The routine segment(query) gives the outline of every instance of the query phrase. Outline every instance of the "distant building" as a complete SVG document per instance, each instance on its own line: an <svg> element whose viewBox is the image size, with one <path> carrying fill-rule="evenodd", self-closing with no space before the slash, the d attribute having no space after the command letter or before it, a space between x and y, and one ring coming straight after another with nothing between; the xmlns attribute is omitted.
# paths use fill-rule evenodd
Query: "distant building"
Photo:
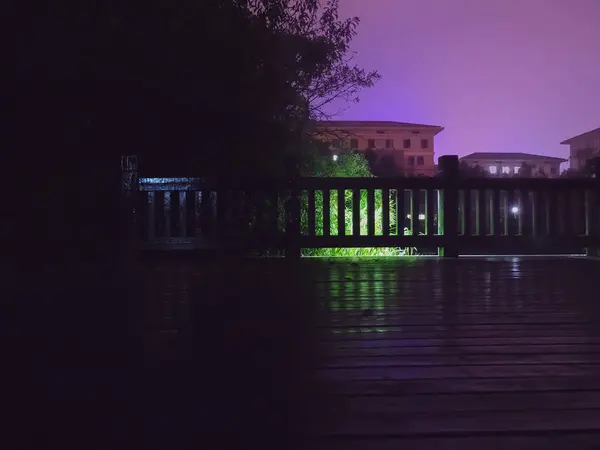
<svg viewBox="0 0 600 450"><path fill-rule="evenodd" d="M389 175L420 175L431 176L435 175L434 152L434 137L445 128L438 126L418 124L390 121L320 121L317 126L320 138L330 142L332 149L354 149L366 153L371 163L382 172Z"/></svg>
<svg viewBox="0 0 600 450"><path fill-rule="evenodd" d="M546 177L557 177L560 173L560 164L568 161L566 159L554 157L524 153L490 153L478 152L460 158L461 163L473 168L479 167L489 176L523 176Z"/></svg>
<svg viewBox="0 0 600 450"><path fill-rule="evenodd" d="M560 144L565 145L569 145L570 149L570 168L577 171L584 169L585 166L588 160L594 157L600 156L600 127L577 136L565 140Z"/></svg>

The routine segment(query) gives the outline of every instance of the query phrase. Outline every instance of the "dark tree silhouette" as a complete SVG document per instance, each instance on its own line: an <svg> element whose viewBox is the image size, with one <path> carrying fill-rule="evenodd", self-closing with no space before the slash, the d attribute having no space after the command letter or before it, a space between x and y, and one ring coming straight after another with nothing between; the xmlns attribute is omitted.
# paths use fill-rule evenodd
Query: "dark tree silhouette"
<svg viewBox="0 0 600 450"><path fill-rule="evenodd" d="M464 177L471 178L485 177L489 174L479 165L471 166L467 163L465 161L461 161L459 167L459 174Z"/></svg>
<svg viewBox="0 0 600 450"><path fill-rule="evenodd" d="M521 177L532 177L534 172L533 169L532 165L529 164L525 162L521 164L518 176Z"/></svg>
<svg viewBox="0 0 600 450"><path fill-rule="evenodd" d="M370 86L378 77L350 64L348 48L358 20L338 20L335 1L321 8L315 0L198 0L129 2L125 1L71 0L56 2L20 2L9 0L2 10L13 58L5 64L5 103L11 110L4 124L3 163L14 190L8 206L15 220L5 254L12 255L28 281L20 287L15 309L15 332L37 339L20 339L22 362L34 359L37 391L29 390L32 400L18 399L27 409L28 423L45 424L37 435L23 429L20 439L40 437L44 442L21 443L23 447L40 448L56 437L69 435L77 448L88 448L82 439L93 436L97 448L115 448L109 434L116 429L136 427L134 423L115 425L114 411L126 411L128 406L109 403L126 390L124 371L128 366L138 367L136 361L141 312L135 272L126 272L121 221L120 155L138 154L145 174L237 175L282 173L287 154L299 147L311 119L318 117L329 100L340 98L354 99L358 88ZM61 399L45 407L37 401L44 398ZM77 377L70 368L86 368ZM105 392L94 388L109 385ZM131 380L144 378L133 373Z"/></svg>

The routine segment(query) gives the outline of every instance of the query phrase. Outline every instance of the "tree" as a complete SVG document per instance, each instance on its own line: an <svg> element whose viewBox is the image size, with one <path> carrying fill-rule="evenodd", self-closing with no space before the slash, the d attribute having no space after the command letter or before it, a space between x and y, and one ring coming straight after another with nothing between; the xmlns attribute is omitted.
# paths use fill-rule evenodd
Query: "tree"
<svg viewBox="0 0 600 450"><path fill-rule="evenodd" d="M561 173L561 177L568 178L591 178L595 173L595 168L598 163L600 159L596 158L591 158L586 161L584 166L578 170L570 168L566 170Z"/></svg>
<svg viewBox="0 0 600 450"><path fill-rule="evenodd" d="M520 167L518 175L520 176L518 177L526 177L528 178L533 176L533 166L525 162L523 162Z"/></svg>
<svg viewBox="0 0 600 450"><path fill-rule="evenodd" d="M324 106L335 99L356 100L358 89L372 85L379 75L351 65L350 42L356 31L358 19L339 20L336 0L328 0L323 6L316 0L192 0L171 3L151 0L135 7L126 3L110 3L98 10L95 0L67 1L68 5L52 6L34 22L25 17L19 25L19 89L32 102L46 104L42 109L20 102L27 117L37 112L36 123L46 123L55 140L67 141L78 152L117 156L134 153L139 154L143 169L166 175L184 170L191 174L224 175L233 172L267 174L283 171L285 153L296 150L311 120L322 116ZM58 146L66 151L65 141Z"/></svg>
<svg viewBox="0 0 600 450"><path fill-rule="evenodd" d="M31 311L24 309L24 329L44 338L45 350L27 348L24 354L58 355L74 367L120 367L127 362L128 336L136 336L132 318L140 317L134 280L123 275L120 174L120 155L139 154L143 175L154 171L163 176L184 172L216 176L235 176L239 174L281 174L288 154L295 166L306 129L329 98L353 98L360 87L367 87L376 79L350 64L346 55L358 20L342 21L337 18L337 2L329 2L320 10L317 0L198 0L129 2L125 1L69 0L58 2L8 2L3 9L14 60L6 63L5 103L12 110L4 124L6 142L2 149L9 159L3 166L21 181L12 210L20 222L15 228L14 249L5 249L7 254L29 252L21 261L32 279L19 292L36 303ZM83 434L98 436L111 427L104 418L86 416L86 406L65 394L52 412L77 411L70 417L55 418ZM99 415L111 408L98 405L95 411ZM89 380L90 387L103 381Z"/></svg>
<svg viewBox="0 0 600 450"><path fill-rule="evenodd" d="M461 161L459 165L459 172L460 176L468 178L474 178L485 177L488 175L482 167L478 165L472 166L465 161Z"/></svg>

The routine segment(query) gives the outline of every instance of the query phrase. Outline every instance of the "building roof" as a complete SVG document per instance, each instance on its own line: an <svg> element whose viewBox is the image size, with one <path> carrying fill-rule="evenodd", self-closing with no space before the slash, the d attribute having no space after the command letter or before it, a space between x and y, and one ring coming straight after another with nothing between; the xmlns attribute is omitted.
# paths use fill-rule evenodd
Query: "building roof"
<svg viewBox="0 0 600 450"><path fill-rule="evenodd" d="M348 128L354 128L358 127L365 128L422 128L435 130L436 134L444 130L443 126L431 125L392 121L359 121L349 120L347 121L318 121L316 126L341 129Z"/></svg>
<svg viewBox="0 0 600 450"><path fill-rule="evenodd" d="M557 162L567 162L567 160L563 158L532 154L515 152L477 152L465 156L459 159L496 161L509 160L551 160Z"/></svg>
<svg viewBox="0 0 600 450"><path fill-rule="evenodd" d="M565 140L560 143L561 144L569 144L574 140L579 138L584 137L588 135L600 132L600 128L595 128L597 129L592 130Z"/></svg>

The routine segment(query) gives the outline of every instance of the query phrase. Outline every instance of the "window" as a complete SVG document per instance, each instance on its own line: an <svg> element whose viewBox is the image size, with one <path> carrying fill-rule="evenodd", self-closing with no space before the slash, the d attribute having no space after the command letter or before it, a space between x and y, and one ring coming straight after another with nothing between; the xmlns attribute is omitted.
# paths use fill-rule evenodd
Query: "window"
<svg viewBox="0 0 600 450"><path fill-rule="evenodd" d="M343 140L337 139L335 139L331 141L331 147L336 149L340 149L343 148Z"/></svg>
<svg viewBox="0 0 600 450"><path fill-rule="evenodd" d="M417 165L421 166L424 165L424 157L422 156L418 156L417 159Z"/></svg>
<svg viewBox="0 0 600 450"><path fill-rule="evenodd" d="M368 148L371 149L375 148L375 140L373 139L368 139Z"/></svg>
<svg viewBox="0 0 600 450"><path fill-rule="evenodd" d="M495 166L489 166L488 170L490 174L497 174L497 167Z"/></svg>
<svg viewBox="0 0 600 450"><path fill-rule="evenodd" d="M514 166L514 169L513 167L514 174L518 174L520 170L520 166Z"/></svg>
<svg viewBox="0 0 600 450"><path fill-rule="evenodd" d="M427 149L428 147L428 139L421 139L421 149Z"/></svg>
<svg viewBox="0 0 600 450"><path fill-rule="evenodd" d="M550 168L550 173L553 175L557 175L558 172L557 167L554 166Z"/></svg>
<svg viewBox="0 0 600 450"><path fill-rule="evenodd" d="M503 166L502 169L502 173L505 174L510 174L510 167L507 166Z"/></svg>
<svg viewBox="0 0 600 450"><path fill-rule="evenodd" d="M416 135L420 134L420 131L412 131L413 136L414 135Z"/></svg>
<svg viewBox="0 0 600 450"><path fill-rule="evenodd" d="M386 139L385 146L385 148L393 148L393 140L391 139Z"/></svg>
<svg viewBox="0 0 600 450"><path fill-rule="evenodd" d="M415 164L415 158L414 156L410 156L409 158L408 156L408 165L410 166L414 166Z"/></svg>
<svg viewBox="0 0 600 450"><path fill-rule="evenodd" d="M350 142L350 148L354 149L358 149L358 139L351 139Z"/></svg>
<svg viewBox="0 0 600 450"><path fill-rule="evenodd" d="M403 148L408 149L412 148L411 147L411 143L410 139L404 139L403 142Z"/></svg>
<svg viewBox="0 0 600 450"><path fill-rule="evenodd" d="M386 132L382 130L377 130L376 133L379 134L383 134Z"/></svg>

